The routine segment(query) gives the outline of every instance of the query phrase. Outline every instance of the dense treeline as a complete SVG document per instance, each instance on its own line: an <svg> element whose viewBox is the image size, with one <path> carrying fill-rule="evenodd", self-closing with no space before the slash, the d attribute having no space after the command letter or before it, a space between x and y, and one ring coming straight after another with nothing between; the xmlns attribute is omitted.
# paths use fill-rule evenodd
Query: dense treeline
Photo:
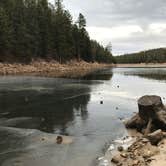
<svg viewBox="0 0 166 166"><path fill-rule="evenodd" d="M120 56L114 57L116 58L116 62L119 63L162 63L166 62L166 48L161 48L157 49L153 49L145 51L143 51L138 53L128 54Z"/></svg>
<svg viewBox="0 0 166 166"><path fill-rule="evenodd" d="M65 10L62 4L62 0L56 0L54 5L48 3L48 0L0 0L0 61L9 60L20 60L29 61L35 58L52 58L60 62L64 62L68 60L74 59L83 60L90 62L96 61L99 62L113 62L113 58L109 50L105 48L99 44L95 41L91 40L85 28L86 26L86 21L83 15L80 13L76 23L73 23L72 18L68 10Z"/></svg>

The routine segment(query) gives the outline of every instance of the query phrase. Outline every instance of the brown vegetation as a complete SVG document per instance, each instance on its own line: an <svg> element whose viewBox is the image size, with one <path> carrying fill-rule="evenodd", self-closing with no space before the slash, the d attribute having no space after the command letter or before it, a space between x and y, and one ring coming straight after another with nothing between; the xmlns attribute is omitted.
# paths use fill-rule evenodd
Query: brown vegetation
<svg viewBox="0 0 166 166"><path fill-rule="evenodd" d="M88 73L101 68L105 67L110 66L110 65L95 63L89 63L82 61L79 62L75 61L71 61L65 64L61 64L53 60L48 62L41 60L35 60L37 61L33 61L29 64L13 63L14 64L6 63L0 63L0 75L29 75L42 76L61 77L68 77L70 78L82 76Z"/></svg>

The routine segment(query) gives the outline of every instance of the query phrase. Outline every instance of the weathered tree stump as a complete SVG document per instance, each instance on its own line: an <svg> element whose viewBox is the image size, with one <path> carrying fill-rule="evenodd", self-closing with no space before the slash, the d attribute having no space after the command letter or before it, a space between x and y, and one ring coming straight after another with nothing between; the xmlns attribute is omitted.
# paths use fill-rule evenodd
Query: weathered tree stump
<svg viewBox="0 0 166 166"><path fill-rule="evenodd" d="M126 122L125 123L126 127L128 128L137 129L140 133L146 124L146 121L142 119L141 118L138 113L137 115L136 113L136 115L131 118L131 119Z"/></svg>
<svg viewBox="0 0 166 166"><path fill-rule="evenodd" d="M151 119L155 118L156 112L159 112L157 111L161 108L163 108L163 104L161 98L158 96L145 96L141 97L138 101L139 115L142 119L143 119L147 121L148 120L150 119L148 118L153 118Z"/></svg>
<svg viewBox="0 0 166 166"><path fill-rule="evenodd" d="M163 104L160 96L142 96L138 101L138 103L139 113L132 118L127 122L126 123L126 127L129 128L135 128L139 131L141 131L146 135L150 133L155 130L160 129L166 130L166 109Z"/></svg>

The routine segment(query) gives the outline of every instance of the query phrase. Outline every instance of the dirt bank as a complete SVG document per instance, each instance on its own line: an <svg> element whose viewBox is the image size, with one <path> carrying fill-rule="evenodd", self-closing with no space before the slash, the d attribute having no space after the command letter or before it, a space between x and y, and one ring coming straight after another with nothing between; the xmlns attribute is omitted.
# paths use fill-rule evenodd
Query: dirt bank
<svg viewBox="0 0 166 166"><path fill-rule="evenodd" d="M37 60L32 62L29 64L25 64L15 63L11 64L7 63L0 63L0 75L29 75L42 76L61 77L67 77L72 78L82 76L91 72L95 71L95 70L110 66L110 65L105 64L93 63L87 63L83 61L78 62L74 61L69 62L65 64L59 64L58 62L54 61L47 62L42 60Z"/></svg>
<svg viewBox="0 0 166 166"><path fill-rule="evenodd" d="M147 67L156 68L165 68L166 67L166 63L141 63L139 64L117 64L114 66L121 68L135 68L133 67L138 68L147 68L145 67L149 68Z"/></svg>

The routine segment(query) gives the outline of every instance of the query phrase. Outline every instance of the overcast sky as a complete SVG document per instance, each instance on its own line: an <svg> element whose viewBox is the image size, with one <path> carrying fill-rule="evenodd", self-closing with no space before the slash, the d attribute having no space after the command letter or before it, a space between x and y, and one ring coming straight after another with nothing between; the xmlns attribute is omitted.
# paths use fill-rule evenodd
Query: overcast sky
<svg viewBox="0 0 166 166"><path fill-rule="evenodd" d="M128 53L142 50L160 47L166 47L166 0L64 0L64 4L66 9L70 11L75 21L80 11L86 17L87 21L87 29L92 39L95 39L101 43L101 44L106 45L111 41L113 48L113 53L117 55L118 54Z"/></svg>

